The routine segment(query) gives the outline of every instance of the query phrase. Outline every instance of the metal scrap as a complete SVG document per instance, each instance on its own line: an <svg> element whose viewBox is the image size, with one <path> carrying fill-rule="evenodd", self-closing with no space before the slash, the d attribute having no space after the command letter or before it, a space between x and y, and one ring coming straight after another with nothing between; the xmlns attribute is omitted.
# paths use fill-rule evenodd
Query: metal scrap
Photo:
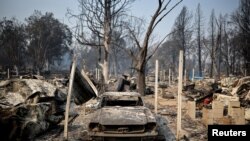
<svg viewBox="0 0 250 141"><path fill-rule="evenodd" d="M36 136L41 133L47 130L50 126L54 124L58 124L62 119L63 115L61 110L59 110L59 106L63 104L61 99L58 97L64 97L61 95L67 95L59 91L55 86L45 81L36 79L14 79L0 82L1 91L0 114L1 114L0 121L0 127L3 134L3 139L6 140L20 139L21 140L32 140Z"/></svg>

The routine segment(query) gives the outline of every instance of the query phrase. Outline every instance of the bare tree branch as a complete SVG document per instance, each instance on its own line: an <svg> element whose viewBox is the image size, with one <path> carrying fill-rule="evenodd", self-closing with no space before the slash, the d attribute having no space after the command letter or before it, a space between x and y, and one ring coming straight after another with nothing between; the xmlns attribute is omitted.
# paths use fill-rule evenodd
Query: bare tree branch
<svg viewBox="0 0 250 141"><path fill-rule="evenodd" d="M183 0L181 0L178 2L169 10L157 20L158 21L154 24L153 29L157 26L160 21L171 12L174 8L180 4ZM170 1L165 5L168 6ZM163 12L158 13L160 14ZM165 8L164 7L164 9L165 9ZM162 10L163 10L163 9L162 8Z"/></svg>
<svg viewBox="0 0 250 141"><path fill-rule="evenodd" d="M154 50L151 54L151 55L148 56L146 60L147 60L147 61L151 59L151 58L162 44L168 36L176 32L176 30L175 30L171 32L164 37L156 46Z"/></svg>

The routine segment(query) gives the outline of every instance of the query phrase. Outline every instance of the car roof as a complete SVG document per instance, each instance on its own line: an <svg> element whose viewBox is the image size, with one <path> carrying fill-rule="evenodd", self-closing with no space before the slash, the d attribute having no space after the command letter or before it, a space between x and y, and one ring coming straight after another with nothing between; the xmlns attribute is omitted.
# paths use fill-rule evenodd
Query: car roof
<svg viewBox="0 0 250 141"><path fill-rule="evenodd" d="M103 96L131 96L140 97L141 95L137 92L106 92L101 95Z"/></svg>

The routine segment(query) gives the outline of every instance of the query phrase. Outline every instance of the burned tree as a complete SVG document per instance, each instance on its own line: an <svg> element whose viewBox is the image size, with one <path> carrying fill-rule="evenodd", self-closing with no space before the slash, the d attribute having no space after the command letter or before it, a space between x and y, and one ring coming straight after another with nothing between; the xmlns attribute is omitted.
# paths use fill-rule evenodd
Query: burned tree
<svg viewBox="0 0 250 141"><path fill-rule="evenodd" d="M213 77L214 76L215 64L215 36L216 26L216 22L215 24L216 19L214 11L214 10L213 8L210 18L210 23L209 21L210 25L210 30L211 30L210 34L211 40L211 45L210 56L211 60L210 73L210 77Z"/></svg>
<svg viewBox="0 0 250 141"><path fill-rule="evenodd" d="M222 32L223 20L224 20L221 14L220 13L219 19L220 20L216 21L218 29L217 33L216 46L217 51L218 49L217 58L218 58L217 65L218 70L217 74L217 78L220 79L221 71L222 55L222 35L223 37Z"/></svg>
<svg viewBox="0 0 250 141"><path fill-rule="evenodd" d="M184 51L183 52L184 56L183 57L183 68L185 71L186 67L186 59L188 46L188 42L191 41L192 31L190 25L192 16L190 12L188 11L187 7L184 6L182 9L182 10L176 19L174 27L175 33L174 31L173 37L177 44L177 48Z"/></svg>
<svg viewBox="0 0 250 141"><path fill-rule="evenodd" d="M200 2L197 7L196 20L196 25L197 41L197 45L198 49L197 47L198 53L198 70L200 78L202 76L202 72L201 59L202 58L201 53L201 49L202 51L201 46L201 38L202 34L201 36L202 21L202 12L200 6Z"/></svg>
<svg viewBox="0 0 250 141"><path fill-rule="evenodd" d="M240 1L240 5L239 7L232 16L232 21L236 26L237 31L238 35L237 35L239 39L239 44L242 56L244 57L244 63L245 69L247 73L245 74L249 75L250 73L250 36L250 1L246 0L242 0Z"/></svg>
<svg viewBox="0 0 250 141"><path fill-rule="evenodd" d="M26 31L28 35L28 54L29 52L31 58L30 59L32 63L34 68L37 72L38 73L43 69L46 62L53 65L54 61L60 61L62 56L67 51L69 46L71 43L72 36L70 31L67 26L61 23L56 19L54 18L52 13L47 13L43 16L40 11L36 11L33 15L26 19L28 23L27 28L26 26Z"/></svg>
<svg viewBox="0 0 250 141"><path fill-rule="evenodd" d="M136 34L132 27L127 26L127 28L132 37L134 41L135 46L137 51L133 52L130 52L130 54L134 57L132 57L135 63L134 64L134 69L136 70L137 74L137 80L138 92L144 95L145 81L145 72L147 61L152 56L148 54L149 44L151 37L152 39L152 34L157 25L161 22L161 20L165 18L178 4L182 2L182 0L181 0L174 4L174 6L168 9L167 8L169 5L171 1L170 0L166 2L165 0L158 0L158 6L153 15L146 29L146 33L145 31L142 38L142 43L140 43L140 40Z"/></svg>
<svg viewBox="0 0 250 141"><path fill-rule="evenodd" d="M112 34L113 32L116 28L121 26L121 19L120 19L125 12L125 10L129 4L134 1L122 0L78 0L80 9L81 10L79 15L75 15L69 9L68 14L70 18L72 17L77 19L79 24L75 27L77 31L75 36L78 42L83 45L94 47L92 46L100 47L101 49L104 53L103 62L99 61L99 65L101 66L104 79L104 82L107 83L108 81L109 68L111 47L112 41ZM91 34L95 34L98 38L99 42L91 42L91 38L90 36Z"/></svg>
<svg viewBox="0 0 250 141"><path fill-rule="evenodd" d="M14 66L14 67L16 70L17 76L18 74L18 68L24 65L24 61L25 61L24 57L26 53L26 48L25 50L26 42L26 36L24 28L24 25L20 24L15 18L13 18L9 20L5 18L4 19L0 21L0 43L1 55L0 53L2 60L1 58L1 63L2 63L9 66Z"/></svg>

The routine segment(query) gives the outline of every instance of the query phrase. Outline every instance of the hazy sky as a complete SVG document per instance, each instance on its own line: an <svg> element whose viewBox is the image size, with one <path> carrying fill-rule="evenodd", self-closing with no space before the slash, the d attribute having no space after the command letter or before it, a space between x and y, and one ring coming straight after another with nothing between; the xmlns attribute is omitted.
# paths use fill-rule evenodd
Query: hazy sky
<svg viewBox="0 0 250 141"><path fill-rule="evenodd" d="M65 16L67 9L70 9L77 13L78 9L78 4L77 0L0 0L0 18L6 17L8 18L12 17L16 17L20 21L24 21L24 19L28 17L36 10L42 11L43 15L46 12L50 12L54 13L55 18L58 18L62 22L69 25L70 27L73 26L68 20L69 19ZM177 16L180 12L183 6L186 6L191 12L195 13L198 3L200 3L204 18L204 26L209 21L209 17L212 9L214 9L218 17L219 13L224 14L228 13L229 14L237 8L239 4L239 0L183 0L183 2L176 8L163 20L154 33L162 37L164 35L169 33L172 27ZM139 17L143 17L149 20L157 6L158 0L136 0L131 7L130 13ZM172 0L172 4L173 4L179 0Z"/></svg>

